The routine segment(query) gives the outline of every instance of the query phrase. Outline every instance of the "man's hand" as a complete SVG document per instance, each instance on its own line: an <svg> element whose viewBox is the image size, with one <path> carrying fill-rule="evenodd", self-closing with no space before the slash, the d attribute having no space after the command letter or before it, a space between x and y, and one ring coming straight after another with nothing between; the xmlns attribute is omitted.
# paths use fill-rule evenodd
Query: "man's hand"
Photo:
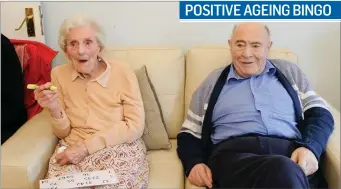
<svg viewBox="0 0 341 189"><path fill-rule="evenodd" d="M84 142L80 142L75 145L74 145L62 152L56 155L56 161L62 166L70 163L73 164L77 164L81 161L87 156L89 155L88 151Z"/></svg>
<svg viewBox="0 0 341 189"><path fill-rule="evenodd" d="M314 154L308 149L304 147L299 147L301 148L297 148L292 154L291 159L299 165L303 170L306 175L306 176L310 175L314 173L318 170L318 162Z"/></svg>
<svg viewBox="0 0 341 189"><path fill-rule="evenodd" d="M212 188L212 176L211 171L209 167L202 163L198 164L197 164L192 168L188 177L188 179L190 182L190 183L200 187L206 186L210 188Z"/></svg>

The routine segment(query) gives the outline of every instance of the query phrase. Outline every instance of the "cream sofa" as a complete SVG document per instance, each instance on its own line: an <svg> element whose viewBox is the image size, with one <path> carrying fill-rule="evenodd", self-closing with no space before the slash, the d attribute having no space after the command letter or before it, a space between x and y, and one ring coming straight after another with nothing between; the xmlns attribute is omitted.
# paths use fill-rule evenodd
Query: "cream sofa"
<svg viewBox="0 0 341 189"><path fill-rule="evenodd" d="M168 134L172 144L171 150L158 150L148 151L148 159L150 163L150 179L149 188L196 188L188 182L184 175L182 166L176 152L176 137L179 131L193 92L202 80L214 69L229 63L231 60L227 46L205 46L189 49L186 53L183 49L176 47L141 47L123 48L108 47L102 55L106 57L124 61L129 63L133 69L137 69L144 65L146 65L150 79L154 86L159 100L165 121ZM52 132L47 111L43 111L25 124L7 142L3 144L1 151L1 188L39 188L39 180L46 174L49 157L50 157L58 140ZM330 139L327 150L326 167L324 171L331 188L340 188L340 113L331 107L335 120L335 130ZM297 63L298 60L296 55L285 49L273 49L270 54L270 58L278 58L287 59Z"/></svg>

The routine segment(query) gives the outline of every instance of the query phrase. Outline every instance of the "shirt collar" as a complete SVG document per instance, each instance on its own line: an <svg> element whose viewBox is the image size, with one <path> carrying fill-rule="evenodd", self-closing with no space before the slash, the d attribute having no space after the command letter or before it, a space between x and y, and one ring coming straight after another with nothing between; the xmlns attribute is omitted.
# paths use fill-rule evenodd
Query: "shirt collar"
<svg viewBox="0 0 341 189"><path fill-rule="evenodd" d="M265 66L265 67L262 73L260 74L269 73L272 77L275 74L276 70L276 69L269 60L267 60ZM238 80L242 79L246 79L240 76L235 72L233 64L232 63L229 74L228 75L227 80L234 79Z"/></svg>
<svg viewBox="0 0 341 189"><path fill-rule="evenodd" d="M108 80L110 75L111 65L106 61L102 58L101 57L102 63L103 61L106 65L106 70L100 75L95 79L91 80L92 81L96 81L103 87L107 87ZM85 79L81 74L74 69L73 69L71 77L72 82L73 81L75 81L78 77L82 79Z"/></svg>
<svg viewBox="0 0 341 189"><path fill-rule="evenodd" d="M235 72L234 67L234 65L232 64L230 68L230 71L228 75L227 80L234 79L238 80L243 79L245 79L241 77Z"/></svg>
<svg viewBox="0 0 341 189"><path fill-rule="evenodd" d="M273 65L269 60L267 60L264 70L262 74L265 73L269 73L272 77L274 75L277 70L276 69Z"/></svg>

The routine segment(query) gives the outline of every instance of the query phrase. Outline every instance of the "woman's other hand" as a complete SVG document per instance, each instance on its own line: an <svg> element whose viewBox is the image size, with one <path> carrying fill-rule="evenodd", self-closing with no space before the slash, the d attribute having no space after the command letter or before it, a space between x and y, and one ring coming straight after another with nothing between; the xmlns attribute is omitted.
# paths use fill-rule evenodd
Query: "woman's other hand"
<svg viewBox="0 0 341 189"><path fill-rule="evenodd" d="M85 158L85 157L89 155L87 148L84 142L80 142L68 148L62 152L56 155L56 162L62 166L68 164L77 164Z"/></svg>

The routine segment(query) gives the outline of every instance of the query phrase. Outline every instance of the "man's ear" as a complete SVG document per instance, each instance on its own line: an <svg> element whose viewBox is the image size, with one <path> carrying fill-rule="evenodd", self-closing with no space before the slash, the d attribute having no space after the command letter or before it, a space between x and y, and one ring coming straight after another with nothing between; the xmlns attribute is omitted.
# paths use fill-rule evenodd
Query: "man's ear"
<svg viewBox="0 0 341 189"><path fill-rule="evenodd" d="M268 45L268 46L269 51L272 46L273 42L271 40Z"/></svg>
<svg viewBox="0 0 341 189"><path fill-rule="evenodd" d="M231 48L232 44L231 40L229 38L228 43L230 48Z"/></svg>

